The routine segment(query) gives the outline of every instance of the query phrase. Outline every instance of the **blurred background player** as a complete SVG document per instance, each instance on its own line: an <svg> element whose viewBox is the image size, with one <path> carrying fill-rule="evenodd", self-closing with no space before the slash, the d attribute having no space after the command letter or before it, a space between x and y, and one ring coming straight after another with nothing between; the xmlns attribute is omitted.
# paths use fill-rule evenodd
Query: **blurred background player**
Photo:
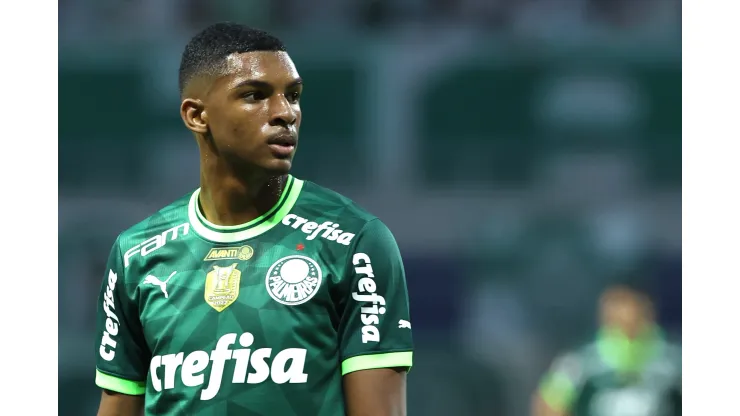
<svg viewBox="0 0 740 416"><path fill-rule="evenodd" d="M599 300L600 327L595 340L579 348L565 353L556 358L550 369L545 375L533 400L532 416L669 416L681 414L681 347L667 340L655 319L653 303L650 297L639 282L623 282L608 287L602 294Z"/></svg>

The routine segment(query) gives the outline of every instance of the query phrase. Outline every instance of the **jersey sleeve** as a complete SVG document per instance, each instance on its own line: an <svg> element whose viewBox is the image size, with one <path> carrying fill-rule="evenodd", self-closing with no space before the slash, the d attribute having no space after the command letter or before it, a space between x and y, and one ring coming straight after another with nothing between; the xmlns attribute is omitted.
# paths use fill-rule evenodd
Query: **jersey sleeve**
<svg viewBox="0 0 740 416"><path fill-rule="evenodd" d="M379 220L375 219L367 223L358 235L350 250L345 275L342 281L342 289L339 330L339 342L342 375L355 371L378 368L404 367L410 369L412 363L413 345L410 318L408 293L402 258L396 242L389 229Z"/></svg>
<svg viewBox="0 0 740 416"><path fill-rule="evenodd" d="M98 300L95 344L96 358L96 384L101 388L131 395L141 395L145 393L147 371L150 355L143 337L143 333L137 310L137 305L133 296L136 288L127 286L124 276L124 268L118 238L112 248L107 265L107 270L102 283Z"/></svg>
<svg viewBox="0 0 740 416"><path fill-rule="evenodd" d="M550 368L541 381L539 388L539 392L542 398L548 405L552 409L559 412L569 411L579 395L583 382L584 374L582 362L575 354L564 354L554 360Z"/></svg>

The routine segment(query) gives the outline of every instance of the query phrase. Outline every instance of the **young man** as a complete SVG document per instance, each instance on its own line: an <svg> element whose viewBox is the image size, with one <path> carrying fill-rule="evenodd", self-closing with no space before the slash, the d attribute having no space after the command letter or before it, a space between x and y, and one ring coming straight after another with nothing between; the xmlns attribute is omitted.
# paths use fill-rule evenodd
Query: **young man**
<svg viewBox="0 0 740 416"><path fill-rule="evenodd" d="M96 384L103 389L99 415L296 415L405 415L405 384L413 350L406 283L401 256L392 234L381 221L339 194L288 174L296 148L301 117L302 81L282 42L269 34L236 24L222 23L209 27L189 41L182 57L179 77L182 102L180 112L186 127L194 133L200 152L200 188L119 235L112 249L99 300Z"/></svg>
<svg viewBox="0 0 740 416"><path fill-rule="evenodd" d="M655 322L652 301L636 281L610 287L602 295L600 302L601 329L595 341L557 358L544 378L534 399L533 416L675 416L681 414L681 347L666 340Z"/></svg>

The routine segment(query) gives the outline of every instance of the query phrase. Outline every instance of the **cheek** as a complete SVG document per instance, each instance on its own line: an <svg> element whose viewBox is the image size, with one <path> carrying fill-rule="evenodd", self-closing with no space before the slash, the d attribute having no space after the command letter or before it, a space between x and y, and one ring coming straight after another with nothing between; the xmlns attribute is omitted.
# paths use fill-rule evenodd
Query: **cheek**
<svg viewBox="0 0 740 416"><path fill-rule="evenodd" d="M252 139L260 136L259 128L255 128L255 124L242 116L241 120L237 120L230 125L230 134L228 139L231 144L243 148L251 148L258 141Z"/></svg>
<svg viewBox="0 0 740 416"><path fill-rule="evenodd" d="M241 107L231 109L230 111L222 113L220 118L221 130L230 135L232 140L240 140L243 136L252 134L259 129L260 112L259 109L253 108L247 108L244 106L239 106Z"/></svg>
<svg viewBox="0 0 740 416"><path fill-rule="evenodd" d="M261 129L267 125L267 112L263 106L240 103L231 103L231 105L219 108L218 111L212 111L218 116L212 117L211 130L216 140L223 146L237 146L241 148L251 148L253 141L256 145L259 140L251 140L249 139L261 137Z"/></svg>

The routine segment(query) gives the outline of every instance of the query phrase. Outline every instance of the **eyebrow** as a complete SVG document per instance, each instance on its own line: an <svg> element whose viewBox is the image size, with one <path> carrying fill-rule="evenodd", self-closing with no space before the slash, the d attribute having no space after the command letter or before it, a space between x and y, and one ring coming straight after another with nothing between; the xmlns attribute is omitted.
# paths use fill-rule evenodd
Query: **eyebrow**
<svg viewBox="0 0 740 416"><path fill-rule="evenodd" d="M249 79L239 83L235 85L232 89L237 89L248 86L264 89L270 88L274 87L271 84L264 81L254 80L249 80ZM303 84L302 78L297 78L288 84L286 88L292 88Z"/></svg>

